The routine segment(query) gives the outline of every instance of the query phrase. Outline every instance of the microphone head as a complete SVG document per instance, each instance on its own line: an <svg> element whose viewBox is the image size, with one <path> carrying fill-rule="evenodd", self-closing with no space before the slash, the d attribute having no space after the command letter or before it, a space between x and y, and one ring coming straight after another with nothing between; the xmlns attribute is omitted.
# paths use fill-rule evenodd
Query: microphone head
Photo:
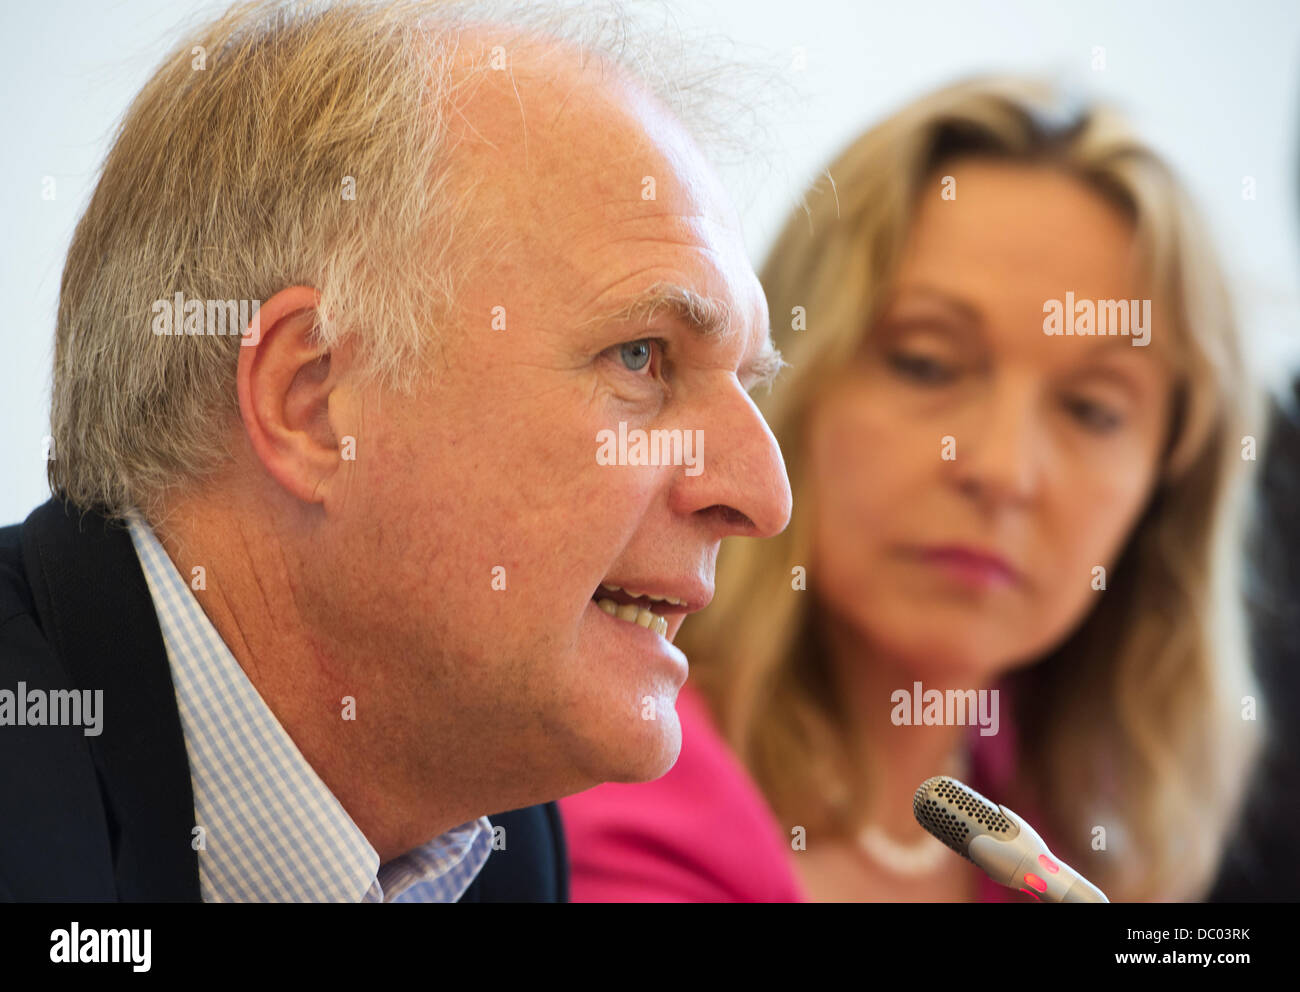
<svg viewBox="0 0 1300 992"><path fill-rule="evenodd" d="M999 807L971 788L948 776L934 776L921 783L914 795L913 806L915 818L926 830L958 854L975 863L968 853L971 841L980 836L991 836L998 840L1013 840L1020 832L1019 825L1006 816Z"/></svg>

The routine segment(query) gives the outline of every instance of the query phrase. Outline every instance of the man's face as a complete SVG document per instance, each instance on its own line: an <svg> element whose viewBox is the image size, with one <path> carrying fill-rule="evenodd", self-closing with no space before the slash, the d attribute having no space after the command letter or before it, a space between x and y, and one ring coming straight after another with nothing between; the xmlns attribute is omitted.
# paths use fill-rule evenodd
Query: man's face
<svg viewBox="0 0 1300 992"><path fill-rule="evenodd" d="M537 785L537 797L511 795L516 806L612 780L648 780L671 768L681 745L674 700L687 675L687 660L671 642L685 616L710 601L718 542L726 535L771 536L789 521L790 491L778 447L748 395L769 353L768 315L733 210L693 145L654 103L610 78L597 90L576 74L552 69L491 74L474 96L463 161L480 184L475 201L494 214L513 242L472 274L463 297L463 325L442 331L436 375L411 398L377 395L367 402L347 514L351 554L366 582L350 599L358 635L386 645L395 658L377 697L402 701L395 733L463 735L465 751ZM702 335L665 308L650 321L601 321L651 286L667 283L725 302L732 312L723 334ZM638 431L676 430L702 444L701 470L682 464L602 464L601 431L621 432L634 442ZM648 626L606 614L597 599L626 599L629 590L682 601L656 603ZM617 439L603 449L618 458Z"/></svg>

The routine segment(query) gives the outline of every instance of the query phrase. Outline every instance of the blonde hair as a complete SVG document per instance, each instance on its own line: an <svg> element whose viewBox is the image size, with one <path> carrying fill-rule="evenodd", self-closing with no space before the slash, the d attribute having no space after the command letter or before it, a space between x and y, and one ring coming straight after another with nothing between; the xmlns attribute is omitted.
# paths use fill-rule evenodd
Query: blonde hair
<svg viewBox="0 0 1300 992"><path fill-rule="evenodd" d="M57 316L51 418L55 457L47 463L51 489L69 501L119 516L134 506L154 520L169 488L196 483L224 462L238 413L234 380L241 338L236 334L167 336L150 331L155 300L262 301L289 285L306 284L320 291L317 337L326 349L355 334L364 376L406 392L431 368L439 330L456 325L462 280L508 231L473 200L474 177L460 175L446 133L460 93L520 43L538 40L575 49L577 58L627 72L680 119L708 153L744 145L734 122L735 79L761 86L759 66L727 65L692 41L632 18L626 4L521 4L480 0L346 0L336 3L245 2L192 31L166 58L128 108L66 257ZM462 51L461 32L490 25L500 45ZM350 179L356 196L342 195Z"/></svg>
<svg viewBox="0 0 1300 992"><path fill-rule="evenodd" d="M1020 740L1015 794L994 799L1041 810L1043 832L1061 842L1063 856L1119 900L1190 898L1203 891L1211 879L1259 743L1239 708L1253 691L1237 570L1247 479L1240 448L1243 435L1261 421L1261 399L1249 381L1224 283L1188 199L1170 170L1103 108L1074 108L1046 85L994 78L957 84L918 100L855 140L828 168L835 190L792 214L772 248L762 276L779 346L792 368L760 405L785 455L794 495L793 522L781 536L768 541L727 542L719 558L716 601L679 638L720 727L784 823L853 838L871 804L872 770L858 764L857 730L836 701L818 634L815 593L792 590L792 568L810 565L812 534L803 431L819 391L856 349L885 299L921 184L952 157L973 153L1064 169L1121 206L1133 218L1150 290L1169 314L1177 383L1176 410L1160 483L1093 611L1051 655L1007 676ZM780 326L798 306L806 308L806 328L793 333ZM1094 824L1106 827L1107 852L1092 850Z"/></svg>

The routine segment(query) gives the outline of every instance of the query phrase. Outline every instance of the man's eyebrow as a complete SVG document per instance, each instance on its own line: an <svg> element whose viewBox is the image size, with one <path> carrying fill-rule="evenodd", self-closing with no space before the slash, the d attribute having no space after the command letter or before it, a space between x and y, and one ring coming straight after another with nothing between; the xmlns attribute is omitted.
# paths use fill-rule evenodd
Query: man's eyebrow
<svg viewBox="0 0 1300 992"><path fill-rule="evenodd" d="M660 282L583 322L581 326L602 325L614 323L650 323L660 314L666 312L668 316L710 341L722 341L738 331L732 324L732 309L726 302L694 291L678 284ZM743 382L748 379L754 380L748 391L760 385L770 386L786 363L772 344L772 333L768 326L763 350L737 373Z"/></svg>
<svg viewBox="0 0 1300 992"><path fill-rule="evenodd" d="M615 323L648 323L664 310L671 317L707 339L722 340L733 332L731 308L726 302L694 291L676 284L659 282L630 298L620 301L604 311L583 322L582 326Z"/></svg>
<svg viewBox="0 0 1300 992"><path fill-rule="evenodd" d="M769 336L763 351L744 367L740 371L739 375L743 384L748 379L753 380L746 388L747 393L760 386L770 389L782 369L788 367L781 354L772 344Z"/></svg>

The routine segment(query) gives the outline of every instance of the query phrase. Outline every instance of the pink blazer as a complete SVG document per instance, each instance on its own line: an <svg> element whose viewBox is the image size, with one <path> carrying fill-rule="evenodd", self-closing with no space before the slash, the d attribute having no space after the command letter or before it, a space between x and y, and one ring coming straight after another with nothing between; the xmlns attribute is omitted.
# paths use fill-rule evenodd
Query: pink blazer
<svg viewBox="0 0 1300 992"><path fill-rule="evenodd" d="M809 900L793 865L789 841L751 777L721 737L702 698L689 683L680 691L676 707L682 730L682 748L677 762L663 777L647 783L602 785L559 801L571 867L571 902L803 902ZM980 739L976 726L971 728L977 756L970 785L978 790L991 789L1011 771L1015 731L1004 713L998 735ZM980 885L981 902L1033 901L1030 897L986 880Z"/></svg>

